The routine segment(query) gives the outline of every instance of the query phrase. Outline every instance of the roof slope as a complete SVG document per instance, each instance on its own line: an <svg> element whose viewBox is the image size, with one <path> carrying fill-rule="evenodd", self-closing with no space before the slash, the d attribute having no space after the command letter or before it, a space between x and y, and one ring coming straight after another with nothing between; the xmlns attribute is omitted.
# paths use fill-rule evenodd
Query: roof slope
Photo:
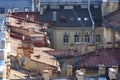
<svg viewBox="0 0 120 80"><path fill-rule="evenodd" d="M102 49L92 53L89 53L89 57L85 59L78 64L78 67L98 67L99 64L104 64L106 68L107 67L111 67L113 65L120 65L120 53L119 55L120 49L118 48L114 49L110 48L108 49ZM82 55L80 58L81 60L83 57ZM86 56L88 55L83 56L85 57Z"/></svg>
<svg viewBox="0 0 120 80"><path fill-rule="evenodd" d="M106 16L105 17L105 22L104 23L105 27L111 28L116 31L120 33L120 19L119 21L120 15L120 10L117 11L112 13Z"/></svg>
<svg viewBox="0 0 120 80"><path fill-rule="evenodd" d="M43 15L41 15L41 18L40 18L42 22L47 22L51 24L56 27L88 27L89 25L89 28L92 24L89 14L87 7L86 9L79 8L81 7L79 6L74 6L74 9L64 9L64 6L60 6L60 9L50 9L50 7L46 7L48 8L45 10ZM92 16L96 18L98 20L95 22L95 26L101 26L102 22L102 15L100 7L95 9L91 9L92 15ZM56 12L56 21L52 21L53 19L53 12ZM65 18L65 20L61 21L63 20L60 18ZM93 7L92 5L91 8ZM88 20L85 20L86 19Z"/></svg>

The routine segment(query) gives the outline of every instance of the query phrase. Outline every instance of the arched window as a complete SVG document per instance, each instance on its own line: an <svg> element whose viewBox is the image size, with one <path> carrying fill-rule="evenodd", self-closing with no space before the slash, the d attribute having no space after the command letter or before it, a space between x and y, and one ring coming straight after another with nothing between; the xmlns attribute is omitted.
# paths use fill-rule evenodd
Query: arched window
<svg viewBox="0 0 120 80"><path fill-rule="evenodd" d="M76 43L80 42L80 33L78 32L76 32L74 36L74 42Z"/></svg>
<svg viewBox="0 0 120 80"><path fill-rule="evenodd" d="M69 43L69 33L66 33L65 31L63 38L63 43L65 44Z"/></svg>

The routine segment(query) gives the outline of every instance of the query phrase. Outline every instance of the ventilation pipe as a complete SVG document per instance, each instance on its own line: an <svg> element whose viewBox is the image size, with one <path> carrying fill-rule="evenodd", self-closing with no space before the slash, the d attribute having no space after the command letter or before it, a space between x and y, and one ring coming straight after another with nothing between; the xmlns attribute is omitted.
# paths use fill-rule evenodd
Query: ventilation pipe
<svg viewBox="0 0 120 80"><path fill-rule="evenodd" d="M53 21L56 21L57 17L57 12L54 11L53 14Z"/></svg>
<svg viewBox="0 0 120 80"><path fill-rule="evenodd" d="M35 5L34 0L30 0L32 1L32 10L34 13L35 9Z"/></svg>
<svg viewBox="0 0 120 80"><path fill-rule="evenodd" d="M94 44L94 24L95 24L93 19L92 18L92 14L90 10L90 0L88 0L88 10L90 18L92 22L92 44Z"/></svg>

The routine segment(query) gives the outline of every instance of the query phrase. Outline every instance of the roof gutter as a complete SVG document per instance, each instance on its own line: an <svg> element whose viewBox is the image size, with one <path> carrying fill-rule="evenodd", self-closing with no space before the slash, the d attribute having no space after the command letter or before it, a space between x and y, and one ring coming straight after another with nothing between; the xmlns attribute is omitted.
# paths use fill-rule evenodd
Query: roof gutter
<svg viewBox="0 0 120 80"><path fill-rule="evenodd" d="M93 19L92 18L92 14L90 8L90 0L88 0L88 10L90 18L92 22L92 44L94 44L94 24L95 24Z"/></svg>

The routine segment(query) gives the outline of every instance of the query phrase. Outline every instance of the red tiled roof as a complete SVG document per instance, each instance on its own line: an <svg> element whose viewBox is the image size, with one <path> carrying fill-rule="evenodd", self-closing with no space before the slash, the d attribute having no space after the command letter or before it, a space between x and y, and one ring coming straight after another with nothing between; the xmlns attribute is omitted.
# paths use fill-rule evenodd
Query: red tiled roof
<svg viewBox="0 0 120 80"><path fill-rule="evenodd" d="M88 56L85 60L84 58L88 55L80 56L81 61L83 58L84 60L79 62L78 67L98 67L99 64L103 64L107 67L111 67L113 65L119 65L120 63L120 52L119 54L120 50L119 48L114 49L110 48L111 49L103 49L96 51L98 52L89 53L89 58Z"/></svg>
<svg viewBox="0 0 120 80"><path fill-rule="evenodd" d="M69 57L73 57L77 55L73 50L50 50L46 51L43 51L49 54L58 58L64 58Z"/></svg>
<svg viewBox="0 0 120 80"><path fill-rule="evenodd" d="M19 18L26 19L28 14L28 18L30 18L30 16L34 16L34 22L38 22L39 24L40 20L40 17L39 12L20 12L16 13L13 13L12 16L15 16Z"/></svg>

